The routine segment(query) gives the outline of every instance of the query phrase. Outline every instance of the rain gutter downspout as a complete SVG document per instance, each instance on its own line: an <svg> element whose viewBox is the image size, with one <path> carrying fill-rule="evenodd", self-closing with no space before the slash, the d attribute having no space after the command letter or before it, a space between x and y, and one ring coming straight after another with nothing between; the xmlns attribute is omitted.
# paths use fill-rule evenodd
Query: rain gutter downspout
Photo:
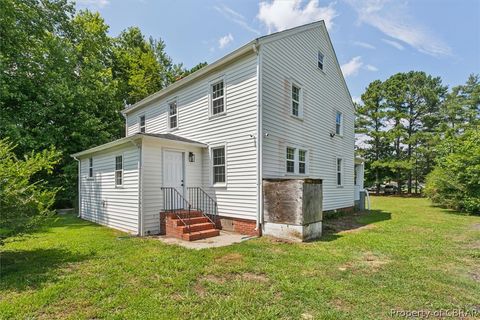
<svg viewBox="0 0 480 320"><path fill-rule="evenodd" d="M81 218L81 163L79 159L74 156L72 157L77 161L78 165L78 175L77 179L78 185L78 208L77 217Z"/></svg>
<svg viewBox="0 0 480 320"><path fill-rule="evenodd" d="M262 223L263 209L263 190L262 171L263 173L262 164L262 140L263 136L262 131L262 123L261 100L261 58L259 48L259 43L258 38L253 45L253 49L257 56L257 99L257 134L256 132L257 140L257 205L257 215L255 231L259 231Z"/></svg>

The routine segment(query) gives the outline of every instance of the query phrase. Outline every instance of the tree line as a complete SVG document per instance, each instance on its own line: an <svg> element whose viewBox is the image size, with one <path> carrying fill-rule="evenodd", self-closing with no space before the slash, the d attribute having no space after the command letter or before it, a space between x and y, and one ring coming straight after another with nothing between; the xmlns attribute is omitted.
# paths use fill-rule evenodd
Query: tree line
<svg viewBox="0 0 480 320"><path fill-rule="evenodd" d="M180 79L207 64L201 63L189 70L180 63L174 63L167 53L165 43L160 39L148 38L136 27L127 28L117 36L112 36L108 33L109 27L99 13L86 10L76 11L73 3L66 0L0 0L0 137L18 157L54 146L61 157L52 168L52 175L46 175L43 171L35 174L36 179L45 178L51 188L58 188L56 206L70 206L75 203L76 191L76 163L70 158L70 154L122 137L124 133L124 120L120 113L125 104L132 104ZM13 141L14 149L10 148Z"/></svg>
<svg viewBox="0 0 480 320"><path fill-rule="evenodd" d="M377 80L370 83L361 97L361 103L356 103L356 113L357 153L366 160L365 180L366 186L374 186L378 194L382 184L392 181L397 185L397 193L419 193L426 186L429 193L437 202L446 204L442 199L450 197L446 193L456 193L457 198L462 199L469 196L464 191L469 188L464 183L471 185L470 196L479 202L476 210L480 210L480 152L467 156L470 151L477 150L480 143L478 137L480 118L480 80L478 75L471 74L465 83L449 89L443 85L441 79L416 70L404 73L398 73L383 81ZM465 160L469 158L470 167L466 161L464 170L470 172L469 181L461 181L455 178L452 161L461 166L460 159ZM450 181L451 190L439 192L438 176ZM447 206L465 209L465 205L457 201ZM471 141L469 151L459 147L467 141ZM445 166L447 158L458 152L462 153L451 159L449 166ZM436 178L437 188L433 187ZM438 172L443 168L443 173Z"/></svg>

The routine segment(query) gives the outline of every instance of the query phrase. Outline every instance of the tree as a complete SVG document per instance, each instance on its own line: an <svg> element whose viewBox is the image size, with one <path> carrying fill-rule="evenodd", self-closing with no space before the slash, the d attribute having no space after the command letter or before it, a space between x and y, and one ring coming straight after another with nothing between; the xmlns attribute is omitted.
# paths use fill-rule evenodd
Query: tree
<svg viewBox="0 0 480 320"><path fill-rule="evenodd" d="M17 158L14 152L14 145L7 140L0 140L0 245L8 237L14 236L27 231L39 225L41 221L52 213L51 208L54 203L58 188L49 188L44 181L38 180L36 176L43 172L51 174L55 165L60 160L60 153L52 149L44 150L38 153L32 152L26 155L21 159Z"/></svg>
<svg viewBox="0 0 480 320"><path fill-rule="evenodd" d="M367 160L366 165L366 171L367 181L375 183L377 196L380 191L380 185L385 178L387 168L383 165L384 161L388 156L390 149L387 138L386 125L386 118L387 112L384 100L383 83L379 80L374 80L367 88L365 92L361 97L363 105L356 105L356 114L357 112L356 127L357 133L362 134L364 138L363 142L367 146L361 150L362 156Z"/></svg>
<svg viewBox="0 0 480 320"><path fill-rule="evenodd" d="M426 193L432 200L435 203L446 207L464 211L474 214L480 214L480 131L473 128L468 128L464 133L457 137L450 137L444 140L442 144L438 147L438 156L435 168L427 177Z"/></svg>
<svg viewBox="0 0 480 320"><path fill-rule="evenodd" d="M414 154L418 155L419 151L423 150L428 153L428 149L415 150L421 141L425 144L427 140L433 136L435 124L437 123L440 104L446 92L447 88L441 84L441 79L437 77L433 77L422 72L411 71L407 73L399 73L394 75L385 81L386 102L388 106L390 117L393 121L393 127L390 131L394 144L395 152L395 159L390 162L391 169L396 172L396 178L400 192L403 179L406 178L407 182L408 193L412 193L412 185L414 173L418 173L418 161L415 161ZM419 177L415 176L416 183Z"/></svg>

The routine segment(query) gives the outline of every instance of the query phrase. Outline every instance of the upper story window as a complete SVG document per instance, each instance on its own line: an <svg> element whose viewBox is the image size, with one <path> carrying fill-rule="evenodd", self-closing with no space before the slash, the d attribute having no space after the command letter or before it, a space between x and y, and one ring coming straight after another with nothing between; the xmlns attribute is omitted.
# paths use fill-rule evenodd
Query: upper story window
<svg viewBox="0 0 480 320"><path fill-rule="evenodd" d="M291 93L292 93L291 98L291 108L292 106L291 113L292 115L298 117L302 117L303 113L302 98L302 91L301 87L295 84L292 84Z"/></svg>
<svg viewBox="0 0 480 320"><path fill-rule="evenodd" d="M115 157L115 185L116 187L124 185L123 184L123 156L120 155Z"/></svg>
<svg viewBox="0 0 480 320"><path fill-rule="evenodd" d="M212 152L213 174L213 184L224 184L226 181L226 171L225 150L225 146L220 146L222 147L218 147L212 148Z"/></svg>
<svg viewBox="0 0 480 320"><path fill-rule="evenodd" d="M286 152L286 169L287 173L294 173L295 171L295 148L287 147Z"/></svg>
<svg viewBox="0 0 480 320"><path fill-rule="evenodd" d="M335 132L336 134L341 136L343 133L343 115L341 112L337 111L336 114L336 121Z"/></svg>
<svg viewBox="0 0 480 320"><path fill-rule="evenodd" d="M89 159L89 172L88 176L89 178L93 178L93 159L91 156Z"/></svg>
<svg viewBox="0 0 480 320"><path fill-rule="evenodd" d="M211 115L215 115L223 113L225 110L225 102L224 85L224 81L223 79L217 82L216 82L211 85Z"/></svg>
<svg viewBox="0 0 480 320"><path fill-rule="evenodd" d="M339 158L337 158L336 161L336 174L337 186L342 186L343 184L343 159Z"/></svg>
<svg viewBox="0 0 480 320"><path fill-rule="evenodd" d="M178 115L177 102L175 101L171 102L170 102L168 106L169 111L168 115L168 124L170 129L174 129L177 128L178 124Z"/></svg>
<svg viewBox="0 0 480 320"><path fill-rule="evenodd" d="M324 70L324 56L319 50L317 57L317 65L319 69Z"/></svg>
<svg viewBox="0 0 480 320"><path fill-rule="evenodd" d="M139 115L139 130L141 133L145 133L146 131L146 120L145 115L141 115L140 117Z"/></svg>

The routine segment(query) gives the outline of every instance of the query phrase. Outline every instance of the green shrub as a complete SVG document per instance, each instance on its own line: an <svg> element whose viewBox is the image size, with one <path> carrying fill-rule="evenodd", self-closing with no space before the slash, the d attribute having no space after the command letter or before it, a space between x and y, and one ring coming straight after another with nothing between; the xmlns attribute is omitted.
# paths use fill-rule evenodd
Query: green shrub
<svg viewBox="0 0 480 320"><path fill-rule="evenodd" d="M426 191L427 196L435 203L439 205L474 214L480 214L480 130L472 128L456 138L444 141L441 146L435 169L427 177Z"/></svg>
<svg viewBox="0 0 480 320"><path fill-rule="evenodd" d="M13 236L30 230L37 225L52 212L51 208L55 200L55 196L59 188L49 188L44 181L38 179L38 175L44 172L51 173L54 165L60 160L60 153L52 149L36 153L31 153L24 156L24 159L18 159L13 152L15 146L7 140L0 140L0 245L6 237Z"/></svg>

